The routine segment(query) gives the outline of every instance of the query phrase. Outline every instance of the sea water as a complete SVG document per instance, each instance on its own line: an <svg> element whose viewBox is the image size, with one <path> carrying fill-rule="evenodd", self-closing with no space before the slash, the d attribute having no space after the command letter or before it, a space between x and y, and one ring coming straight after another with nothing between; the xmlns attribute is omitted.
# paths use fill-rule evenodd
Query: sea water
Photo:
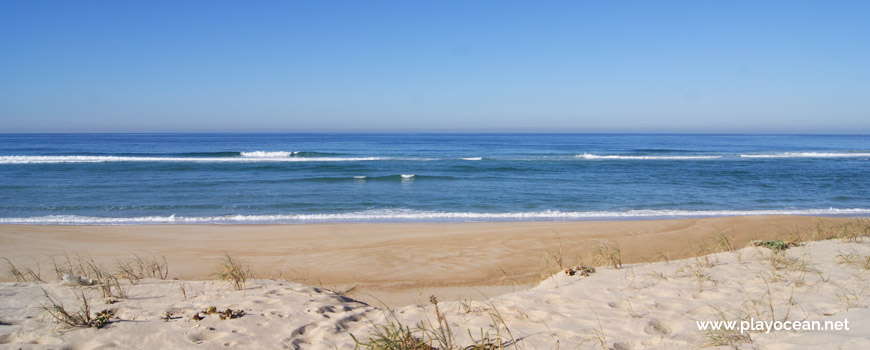
<svg viewBox="0 0 870 350"><path fill-rule="evenodd" d="M770 214L845 216L870 216L870 136L860 135L474 134L0 134L0 224L268 223L349 222L461 222L468 221L645 219Z"/></svg>

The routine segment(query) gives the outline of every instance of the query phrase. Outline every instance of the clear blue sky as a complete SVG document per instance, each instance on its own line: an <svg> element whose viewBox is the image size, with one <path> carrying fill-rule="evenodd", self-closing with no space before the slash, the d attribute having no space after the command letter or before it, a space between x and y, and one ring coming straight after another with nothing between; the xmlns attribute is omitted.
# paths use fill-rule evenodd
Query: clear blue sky
<svg viewBox="0 0 870 350"><path fill-rule="evenodd" d="M736 132L870 133L870 1L394 1L59 1L3 0L0 9L0 132L372 131Z"/></svg>

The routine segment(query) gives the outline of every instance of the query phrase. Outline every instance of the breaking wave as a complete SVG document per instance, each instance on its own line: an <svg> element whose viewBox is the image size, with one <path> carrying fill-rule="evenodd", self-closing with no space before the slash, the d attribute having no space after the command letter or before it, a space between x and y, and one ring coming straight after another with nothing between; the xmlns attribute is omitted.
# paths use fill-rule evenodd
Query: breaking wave
<svg viewBox="0 0 870 350"><path fill-rule="evenodd" d="M284 157L273 155L259 156L252 155L237 157L153 157L131 156L86 156L82 155L64 156L0 156L0 164L45 164L68 163L99 163L122 162L182 162L205 163L240 163L263 162L341 162L391 160L394 158L379 157Z"/></svg>
<svg viewBox="0 0 870 350"><path fill-rule="evenodd" d="M723 157L718 155L714 156L661 156L639 155L599 155L584 153L575 157L590 160L700 160L717 159Z"/></svg>
<svg viewBox="0 0 870 350"><path fill-rule="evenodd" d="M828 153L822 152L796 152L794 153L759 154L740 154L740 158L857 158L870 157L870 153L850 152L832 152Z"/></svg>

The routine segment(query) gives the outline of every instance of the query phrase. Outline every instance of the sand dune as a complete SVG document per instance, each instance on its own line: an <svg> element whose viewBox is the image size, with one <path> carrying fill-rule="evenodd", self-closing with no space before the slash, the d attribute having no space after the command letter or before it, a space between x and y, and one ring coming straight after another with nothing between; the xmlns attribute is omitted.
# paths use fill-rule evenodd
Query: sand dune
<svg viewBox="0 0 870 350"><path fill-rule="evenodd" d="M497 327L506 340L516 340L521 349L671 349L733 344L745 349L865 349L870 347L870 311L867 307L870 271L862 261L870 255L870 244L828 240L791 248L780 254L765 247L752 247L700 257L666 262L628 264L619 269L603 267L586 277L556 273L532 289L503 295L484 301L443 301L438 304L457 343L468 344L483 331L495 336ZM0 283L0 346L12 349L153 349L158 348L353 349L351 334L366 341L374 326L397 320L415 330L420 325L437 330L437 317L430 303L396 308L391 311L364 304L316 287L278 280L253 280L244 291L233 290L227 282L146 279L128 287L128 297L106 306L94 288L65 286L57 283ZM76 293L83 293L91 299L93 312L106 308L116 309L116 317L102 329L86 328L67 329L53 324L42 309L46 293L58 297L70 311L79 308ZM695 321L746 320L750 318L767 321L849 321L850 330L748 332L700 332ZM225 320L200 312L210 308L244 310L245 316ZM195 313L205 318L198 321L192 318ZM165 321L165 311L174 315Z"/></svg>

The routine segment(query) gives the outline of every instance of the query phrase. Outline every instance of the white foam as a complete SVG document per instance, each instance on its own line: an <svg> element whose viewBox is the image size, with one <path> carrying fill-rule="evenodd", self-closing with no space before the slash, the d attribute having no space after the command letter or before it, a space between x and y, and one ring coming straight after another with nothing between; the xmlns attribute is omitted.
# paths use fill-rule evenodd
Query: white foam
<svg viewBox="0 0 870 350"><path fill-rule="evenodd" d="M364 176L353 176L354 179L365 179L368 177Z"/></svg>
<svg viewBox="0 0 870 350"><path fill-rule="evenodd" d="M467 158L461 158L464 160L473 161L477 161L482 160L482 157L469 157Z"/></svg>
<svg viewBox="0 0 870 350"><path fill-rule="evenodd" d="M576 156L576 157L590 160L705 160L722 158L722 156L640 156L618 155L599 155L584 153Z"/></svg>
<svg viewBox="0 0 870 350"><path fill-rule="evenodd" d="M404 179L410 179L415 177L415 174L401 174L401 177Z"/></svg>
<svg viewBox="0 0 870 350"><path fill-rule="evenodd" d="M423 211L405 209L373 210L349 213L331 214L250 215L235 215L206 217L156 216L125 218L115 218L61 215L19 218L0 218L0 224L46 224L69 225L124 225L147 224L227 224L280 223L332 222L421 221L498 221L567 220L647 219L654 218L707 217L765 215L804 215L827 216L870 216L870 208L854 208L848 209L830 208L825 209L742 210L643 210L568 212L551 210L532 212L514 212L492 213Z"/></svg>
<svg viewBox="0 0 870 350"><path fill-rule="evenodd" d="M299 154L298 150L294 152L280 151L254 151L252 152L240 152L240 155L244 157L267 158L279 158L288 157Z"/></svg>
<svg viewBox="0 0 870 350"><path fill-rule="evenodd" d="M251 156L243 157L144 157L122 156L0 156L0 164L43 164L66 163L98 163L121 162L186 162L209 163L240 163L263 162L337 162L360 161L370 161L389 160L392 158L376 157L268 157L255 157Z"/></svg>
<svg viewBox="0 0 870 350"><path fill-rule="evenodd" d="M796 152L794 153L761 154L741 154L740 157L745 158L847 158L866 157L870 157L870 153L861 153L837 152L833 153L817 152Z"/></svg>

